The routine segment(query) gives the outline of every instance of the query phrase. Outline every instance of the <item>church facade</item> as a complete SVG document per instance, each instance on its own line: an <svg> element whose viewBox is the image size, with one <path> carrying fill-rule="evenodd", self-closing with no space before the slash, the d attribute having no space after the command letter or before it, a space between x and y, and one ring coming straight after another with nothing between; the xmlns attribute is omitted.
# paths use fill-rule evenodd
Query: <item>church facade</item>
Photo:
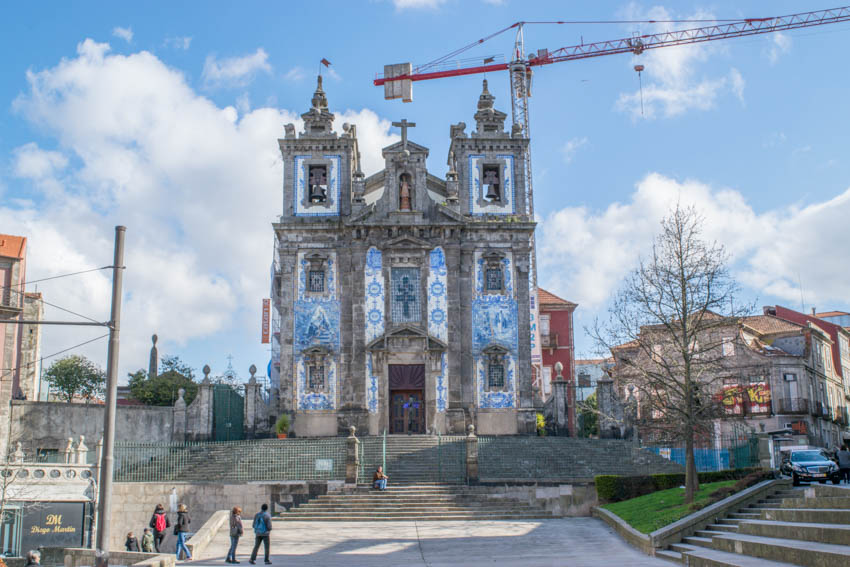
<svg viewBox="0 0 850 567"><path fill-rule="evenodd" d="M279 144L284 164L283 214L274 226L276 254L272 280L273 303L280 321L280 333L274 333L272 383L277 412L290 414L296 436L329 436L347 433L350 424L361 434L402 433L463 433L471 423L479 434L534 433L537 409L532 384L529 315L530 258L534 221L526 213L522 156L529 141L518 127L505 131L506 114L496 110L485 80L471 133L463 122L451 126L448 171L439 177L426 170L428 149L408 140L409 122L401 120L402 141L382 149L385 169L367 178L361 171L356 125L343 125L342 134L332 131L333 118L320 79L309 111L303 114L304 132L289 123Z"/></svg>

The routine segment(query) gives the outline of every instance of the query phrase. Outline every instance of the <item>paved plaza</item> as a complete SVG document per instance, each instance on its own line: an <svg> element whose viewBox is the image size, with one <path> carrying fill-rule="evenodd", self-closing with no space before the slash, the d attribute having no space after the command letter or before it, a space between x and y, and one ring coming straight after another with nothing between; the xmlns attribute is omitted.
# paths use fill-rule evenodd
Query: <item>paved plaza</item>
<svg viewBox="0 0 850 567"><path fill-rule="evenodd" d="M377 522L275 522L271 537L272 564L276 566L366 566L371 567L394 566L418 566L441 567L456 566L513 565L525 567L562 566L576 567L593 566L642 567L670 565L665 561L647 556L632 548L602 522L592 517L525 521L427 521ZM227 530L223 530L192 565L225 565L223 560L230 545ZM253 543L253 534L246 530L246 536L240 542L236 559L246 565ZM262 566L262 546L257 564ZM251 521L246 515L246 526Z"/></svg>

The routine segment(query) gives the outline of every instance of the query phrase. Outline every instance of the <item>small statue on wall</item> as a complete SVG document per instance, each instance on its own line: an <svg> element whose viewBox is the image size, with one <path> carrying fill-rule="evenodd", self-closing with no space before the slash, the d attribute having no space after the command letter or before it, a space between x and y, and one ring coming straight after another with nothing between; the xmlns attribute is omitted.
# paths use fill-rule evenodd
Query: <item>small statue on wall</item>
<svg viewBox="0 0 850 567"><path fill-rule="evenodd" d="M404 211L412 211L411 204L412 198L410 186L410 175L405 173L401 175L400 180L399 203L399 210Z"/></svg>

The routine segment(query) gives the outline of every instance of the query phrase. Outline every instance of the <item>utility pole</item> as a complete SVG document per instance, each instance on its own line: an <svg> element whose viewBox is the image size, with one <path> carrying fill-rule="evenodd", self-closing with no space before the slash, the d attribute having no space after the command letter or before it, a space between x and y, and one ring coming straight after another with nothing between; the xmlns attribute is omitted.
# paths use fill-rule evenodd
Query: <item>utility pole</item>
<svg viewBox="0 0 850 567"><path fill-rule="evenodd" d="M115 432L115 418L116 408L120 321L123 275L124 238L126 229L124 226L116 226L113 268L113 283L107 365L106 403L104 420L103 453L100 465L100 475L96 545L96 567L107 567L109 563L109 532L114 461L113 453Z"/></svg>

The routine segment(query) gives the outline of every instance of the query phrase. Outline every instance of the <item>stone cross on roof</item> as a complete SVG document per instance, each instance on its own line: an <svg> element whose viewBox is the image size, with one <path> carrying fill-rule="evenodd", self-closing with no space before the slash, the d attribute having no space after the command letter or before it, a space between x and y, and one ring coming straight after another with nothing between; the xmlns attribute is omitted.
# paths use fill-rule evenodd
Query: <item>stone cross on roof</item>
<svg viewBox="0 0 850 567"><path fill-rule="evenodd" d="M399 122L393 122L392 125L401 128L401 133L403 148L403 150L407 150L407 127L415 127L416 123L409 122L405 119L403 119Z"/></svg>

